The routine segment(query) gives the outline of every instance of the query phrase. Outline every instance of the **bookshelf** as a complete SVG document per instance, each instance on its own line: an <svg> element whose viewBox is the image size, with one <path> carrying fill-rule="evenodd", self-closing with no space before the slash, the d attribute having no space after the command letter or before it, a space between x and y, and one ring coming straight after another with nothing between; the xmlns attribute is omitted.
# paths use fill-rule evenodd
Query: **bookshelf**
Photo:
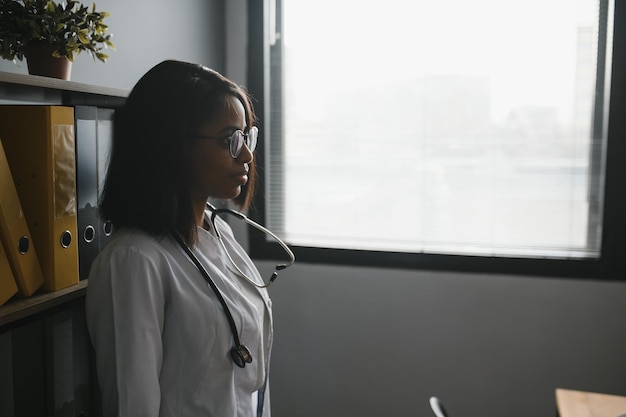
<svg viewBox="0 0 626 417"><path fill-rule="evenodd" d="M40 104L74 106L79 105L87 105L113 108L122 106L129 92L121 89L99 86L45 77L4 72L0 71L0 104ZM83 298L86 292L87 280L83 280L76 284L58 291L48 293L38 292L27 298L20 298L16 296L0 307L0 332L13 323L77 299Z"/></svg>
<svg viewBox="0 0 626 417"><path fill-rule="evenodd" d="M57 291L47 292L40 289L34 295L24 298L17 295L0 307L0 417L56 416L101 417L100 393L95 372L94 355L87 329L85 315L85 296L89 280L84 279L75 284ZM124 90L44 77L4 72L0 71L0 105L6 104L55 105L72 107L87 106L105 110L119 108L124 104L129 92Z"/></svg>

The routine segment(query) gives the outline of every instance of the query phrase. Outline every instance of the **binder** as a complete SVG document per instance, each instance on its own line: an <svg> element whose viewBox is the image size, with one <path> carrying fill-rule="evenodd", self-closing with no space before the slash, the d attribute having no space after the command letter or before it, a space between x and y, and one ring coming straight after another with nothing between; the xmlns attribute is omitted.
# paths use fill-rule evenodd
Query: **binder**
<svg viewBox="0 0 626 417"><path fill-rule="evenodd" d="M112 147L114 109L91 106L75 106L76 150L77 201L78 205L77 218L78 230L79 272L80 280L87 279L91 264L99 252L108 242L113 231L111 222L101 218L99 212L98 203L103 187Z"/></svg>
<svg viewBox="0 0 626 417"><path fill-rule="evenodd" d="M13 356L12 352L13 348L11 331L0 333L0 416L14 416L14 408L13 399L14 395L13 380Z"/></svg>
<svg viewBox="0 0 626 417"><path fill-rule="evenodd" d="M25 324L11 330L11 338L13 363L13 388L14 394L13 401L14 417L46 416L45 386L46 382L45 367L45 355L46 350L44 334L44 322L41 318L37 320L29 321Z"/></svg>
<svg viewBox="0 0 626 417"><path fill-rule="evenodd" d="M0 133L19 196L38 256L44 278L43 290L54 291L79 283L78 264L77 214L75 156L74 117L73 108L58 106L4 105L0 107Z"/></svg>
<svg viewBox="0 0 626 417"><path fill-rule="evenodd" d="M42 285L44 280L36 249L25 217L5 151L4 146L5 141L0 138L0 237L4 248L3 252L8 259L15 282L21 296L26 297L30 296ZM9 272L2 271L3 279L3 285L11 285L4 282L9 280Z"/></svg>
<svg viewBox="0 0 626 417"><path fill-rule="evenodd" d="M98 150L97 141L97 108L92 106L74 106L75 117L76 141L75 145L76 159L76 190L78 207L77 212L79 272L80 281L87 278L93 261L99 252L99 244L101 229L98 211L98 161L97 154Z"/></svg>
<svg viewBox="0 0 626 417"><path fill-rule="evenodd" d="M85 311L85 300L83 298L74 301L71 307L73 314L73 332L72 336L73 344L73 391L75 411L75 416L85 416L96 415L95 411L93 394L97 376L93 370L92 365L95 361L93 350L87 327Z"/></svg>
<svg viewBox="0 0 626 417"><path fill-rule="evenodd" d="M44 324L44 337L45 355L44 362L46 415L51 416L75 416L74 381L74 357L73 326L73 310L69 307L46 316L43 320Z"/></svg>
<svg viewBox="0 0 626 417"><path fill-rule="evenodd" d="M0 306L7 302L11 297L17 293L17 286L3 245L0 239Z"/></svg>
<svg viewBox="0 0 626 417"><path fill-rule="evenodd" d="M108 108L97 108L97 139L98 193L99 198L102 193L107 172L113 143L114 109ZM102 250L106 245L110 239L114 231L112 224L109 220L100 218L100 229L98 234L99 238L99 249Z"/></svg>

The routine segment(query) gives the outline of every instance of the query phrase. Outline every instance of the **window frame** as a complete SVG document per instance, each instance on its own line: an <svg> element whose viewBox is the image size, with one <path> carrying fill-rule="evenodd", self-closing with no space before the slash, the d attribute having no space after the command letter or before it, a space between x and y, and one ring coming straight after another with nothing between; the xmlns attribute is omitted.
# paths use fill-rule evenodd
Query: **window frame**
<svg viewBox="0 0 626 417"><path fill-rule="evenodd" d="M600 254L599 258L581 259L565 258L561 259L490 256L397 252L293 246L297 261L317 264L344 265L463 272L608 280L626 280L626 221L619 215L626 212L626 120L626 100L626 3L608 0L601 0L600 11L601 20L604 12L606 25L601 25L599 36L601 41L612 42L612 57L603 60L607 48L599 48L599 62L596 109L609 102L609 112L596 112L594 119L594 129L606 130L605 155L605 172L604 187L601 191L604 195L602 214L602 234ZM266 197L263 191L267 181L267 144L262 138L271 138L281 134L280 127L270 127L269 118L271 109L282 106L280 98L270 96L270 71L280 71L280 67L272 67L271 54L280 53L280 48L270 48L270 26L281 23L273 20L278 14L273 12L278 0L248 0L248 67L247 71L248 89L254 98L261 134L256 156L259 186L250 217L264 224L266 219ZM276 243L267 241L264 236L249 227L249 248L252 258L262 260L273 260L282 258L282 249ZM282 146L281 141L273 140L270 146ZM608 87L604 77L609 74L611 81Z"/></svg>

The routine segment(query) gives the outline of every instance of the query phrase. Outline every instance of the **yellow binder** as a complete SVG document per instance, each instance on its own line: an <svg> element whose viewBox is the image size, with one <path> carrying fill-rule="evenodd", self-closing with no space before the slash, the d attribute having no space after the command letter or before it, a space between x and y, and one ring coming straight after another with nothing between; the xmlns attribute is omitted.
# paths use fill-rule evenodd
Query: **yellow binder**
<svg viewBox="0 0 626 417"><path fill-rule="evenodd" d="M2 105L0 109L0 133L25 215L37 252L44 278L43 288L47 291L54 291L78 283L78 256L74 118L73 108L60 106Z"/></svg>
<svg viewBox="0 0 626 417"><path fill-rule="evenodd" d="M26 297L31 295L43 284L43 276L37 255L22 208L3 146L3 142L0 137L0 238L10 265L11 278L15 280L21 296ZM5 272L0 267L0 273L4 276ZM3 276L0 280L4 282Z"/></svg>
<svg viewBox="0 0 626 417"><path fill-rule="evenodd" d="M1 240L0 241L0 306L7 302L11 297L17 293L17 287L5 250Z"/></svg>

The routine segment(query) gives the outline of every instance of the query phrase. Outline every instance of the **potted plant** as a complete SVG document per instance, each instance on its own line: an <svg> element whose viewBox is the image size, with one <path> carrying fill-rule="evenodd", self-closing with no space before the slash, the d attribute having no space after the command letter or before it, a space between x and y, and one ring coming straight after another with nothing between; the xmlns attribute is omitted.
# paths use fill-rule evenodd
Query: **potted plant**
<svg viewBox="0 0 626 417"><path fill-rule="evenodd" d="M74 57L83 51L88 53L95 59L105 62L108 56L103 50L114 47L108 27L103 21L110 13L96 11L95 2L90 9L76 0L68 0L65 4L47 0L0 0L0 56L4 59L12 60L17 63L26 57L29 73L68 79ZM53 71L55 65L65 65L65 69ZM53 70L52 74L47 72Z"/></svg>

